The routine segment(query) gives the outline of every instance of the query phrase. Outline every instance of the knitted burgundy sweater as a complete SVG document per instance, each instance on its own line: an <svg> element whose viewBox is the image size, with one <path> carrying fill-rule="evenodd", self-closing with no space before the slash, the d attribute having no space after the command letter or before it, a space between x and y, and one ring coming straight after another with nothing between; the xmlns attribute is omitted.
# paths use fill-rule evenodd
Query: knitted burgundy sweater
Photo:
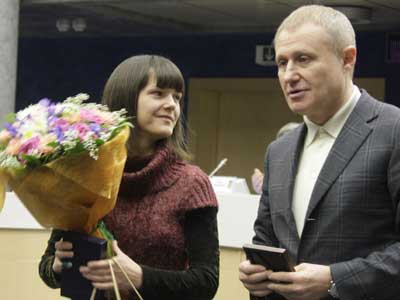
<svg viewBox="0 0 400 300"><path fill-rule="evenodd" d="M144 267L144 285L157 285L148 288L156 289L160 282L153 279L160 275L157 269L178 270L187 270L191 265L189 249L194 249L195 254L199 255L201 250L188 244L192 234L199 234L198 239L199 246L197 248L204 247L204 243L208 243L215 253L203 252L205 255L214 257L213 264L218 264L218 247L218 243L216 227L216 213L217 201L207 176L197 167L186 163L180 160L167 147L161 147L156 151L155 155L149 158L139 160L133 159L128 160L124 172L116 206L113 210L105 219L106 226L115 236L122 251L138 263L151 268ZM174 289L179 288L179 283L169 283ZM173 279L187 281L188 278L177 278ZM192 214L197 211L202 213L200 215ZM212 212L207 212L207 208L212 208ZM161 275L161 282L166 279ZM193 278L195 283L197 278ZM163 274L168 277L173 277Z"/></svg>

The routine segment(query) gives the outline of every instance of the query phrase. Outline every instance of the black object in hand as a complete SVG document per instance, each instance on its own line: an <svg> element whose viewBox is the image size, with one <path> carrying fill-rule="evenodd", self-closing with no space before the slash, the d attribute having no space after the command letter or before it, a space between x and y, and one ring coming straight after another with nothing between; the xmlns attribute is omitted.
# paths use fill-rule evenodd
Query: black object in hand
<svg viewBox="0 0 400 300"><path fill-rule="evenodd" d="M61 275L61 295L74 300L89 300L93 289L91 282L84 278L79 271L79 267L87 264L88 261L102 259L106 258L107 246L107 241L103 239L98 238L81 233L70 231L63 232L63 240L73 243L73 249L74 255L72 259L64 260L62 261L72 263L71 268L63 268ZM95 300L105 300L104 292L97 291Z"/></svg>
<svg viewBox="0 0 400 300"><path fill-rule="evenodd" d="M294 267L290 260L288 255L286 249L254 244L246 244L242 246L248 258L252 264L257 264L262 265L271 270L275 272L283 271L284 272L290 272L294 271Z"/></svg>

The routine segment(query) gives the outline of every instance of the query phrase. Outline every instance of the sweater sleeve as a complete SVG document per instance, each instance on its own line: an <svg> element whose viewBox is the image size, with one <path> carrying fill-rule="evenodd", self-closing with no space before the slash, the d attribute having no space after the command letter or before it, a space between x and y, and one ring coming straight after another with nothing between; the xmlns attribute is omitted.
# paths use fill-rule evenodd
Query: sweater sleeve
<svg viewBox="0 0 400 300"><path fill-rule="evenodd" d="M188 195L181 203L181 208L184 212L199 208L210 207L218 207L218 202L210 181L208 177L201 169L196 166L190 166L187 172L187 179L186 186L187 190L184 194Z"/></svg>
<svg viewBox="0 0 400 300"><path fill-rule="evenodd" d="M52 266L55 258L55 243L62 238L62 230L52 230L50 238L49 238L47 247L39 263L39 274L42 279L46 285L52 288L60 288L60 277L52 270Z"/></svg>
<svg viewBox="0 0 400 300"><path fill-rule="evenodd" d="M212 299L217 290L219 281L219 249L217 225L217 209L214 207L207 207L189 211L186 216L184 232L188 257L189 261L189 266L187 270L179 271L166 270L154 268L147 266L142 266L143 272L143 284L140 291L144 299L149 299L200 300Z"/></svg>

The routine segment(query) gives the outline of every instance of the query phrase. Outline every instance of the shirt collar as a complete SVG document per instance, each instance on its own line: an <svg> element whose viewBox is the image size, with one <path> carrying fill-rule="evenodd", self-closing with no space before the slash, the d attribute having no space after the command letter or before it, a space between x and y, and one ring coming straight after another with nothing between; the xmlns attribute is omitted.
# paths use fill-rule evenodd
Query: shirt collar
<svg viewBox="0 0 400 300"><path fill-rule="evenodd" d="M314 140L320 128L324 130L332 137L336 139L344 125L347 119L353 110L357 103L361 95L361 93L357 86L353 85L353 90L349 100L345 102L343 106L324 124L320 126L314 123L305 116L303 118L305 123L307 127L307 134L305 142L305 146L309 146Z"/></svg>

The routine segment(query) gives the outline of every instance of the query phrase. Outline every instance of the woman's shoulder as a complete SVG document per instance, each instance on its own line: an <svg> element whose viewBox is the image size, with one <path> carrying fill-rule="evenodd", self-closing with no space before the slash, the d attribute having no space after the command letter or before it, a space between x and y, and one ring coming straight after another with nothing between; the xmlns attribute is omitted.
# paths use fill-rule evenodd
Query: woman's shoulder
<svg viewBox="0 0 400 300"><path fill-rule="evenodd" d="M181 175L179 180L179 184L183 189L187 195L186 199L197 207L213 206L217 206L217 202L215 194L208 176L203 170L197 166L183 161L181 171Z"/></svg>
<svg viewBox="0 0 400 300"><path fill-rule="evenodd" d="M189 181L211 182L210 181L208 176L199 166L186 162L181 161L181 176L185 176L183 178Z"/></svg>

